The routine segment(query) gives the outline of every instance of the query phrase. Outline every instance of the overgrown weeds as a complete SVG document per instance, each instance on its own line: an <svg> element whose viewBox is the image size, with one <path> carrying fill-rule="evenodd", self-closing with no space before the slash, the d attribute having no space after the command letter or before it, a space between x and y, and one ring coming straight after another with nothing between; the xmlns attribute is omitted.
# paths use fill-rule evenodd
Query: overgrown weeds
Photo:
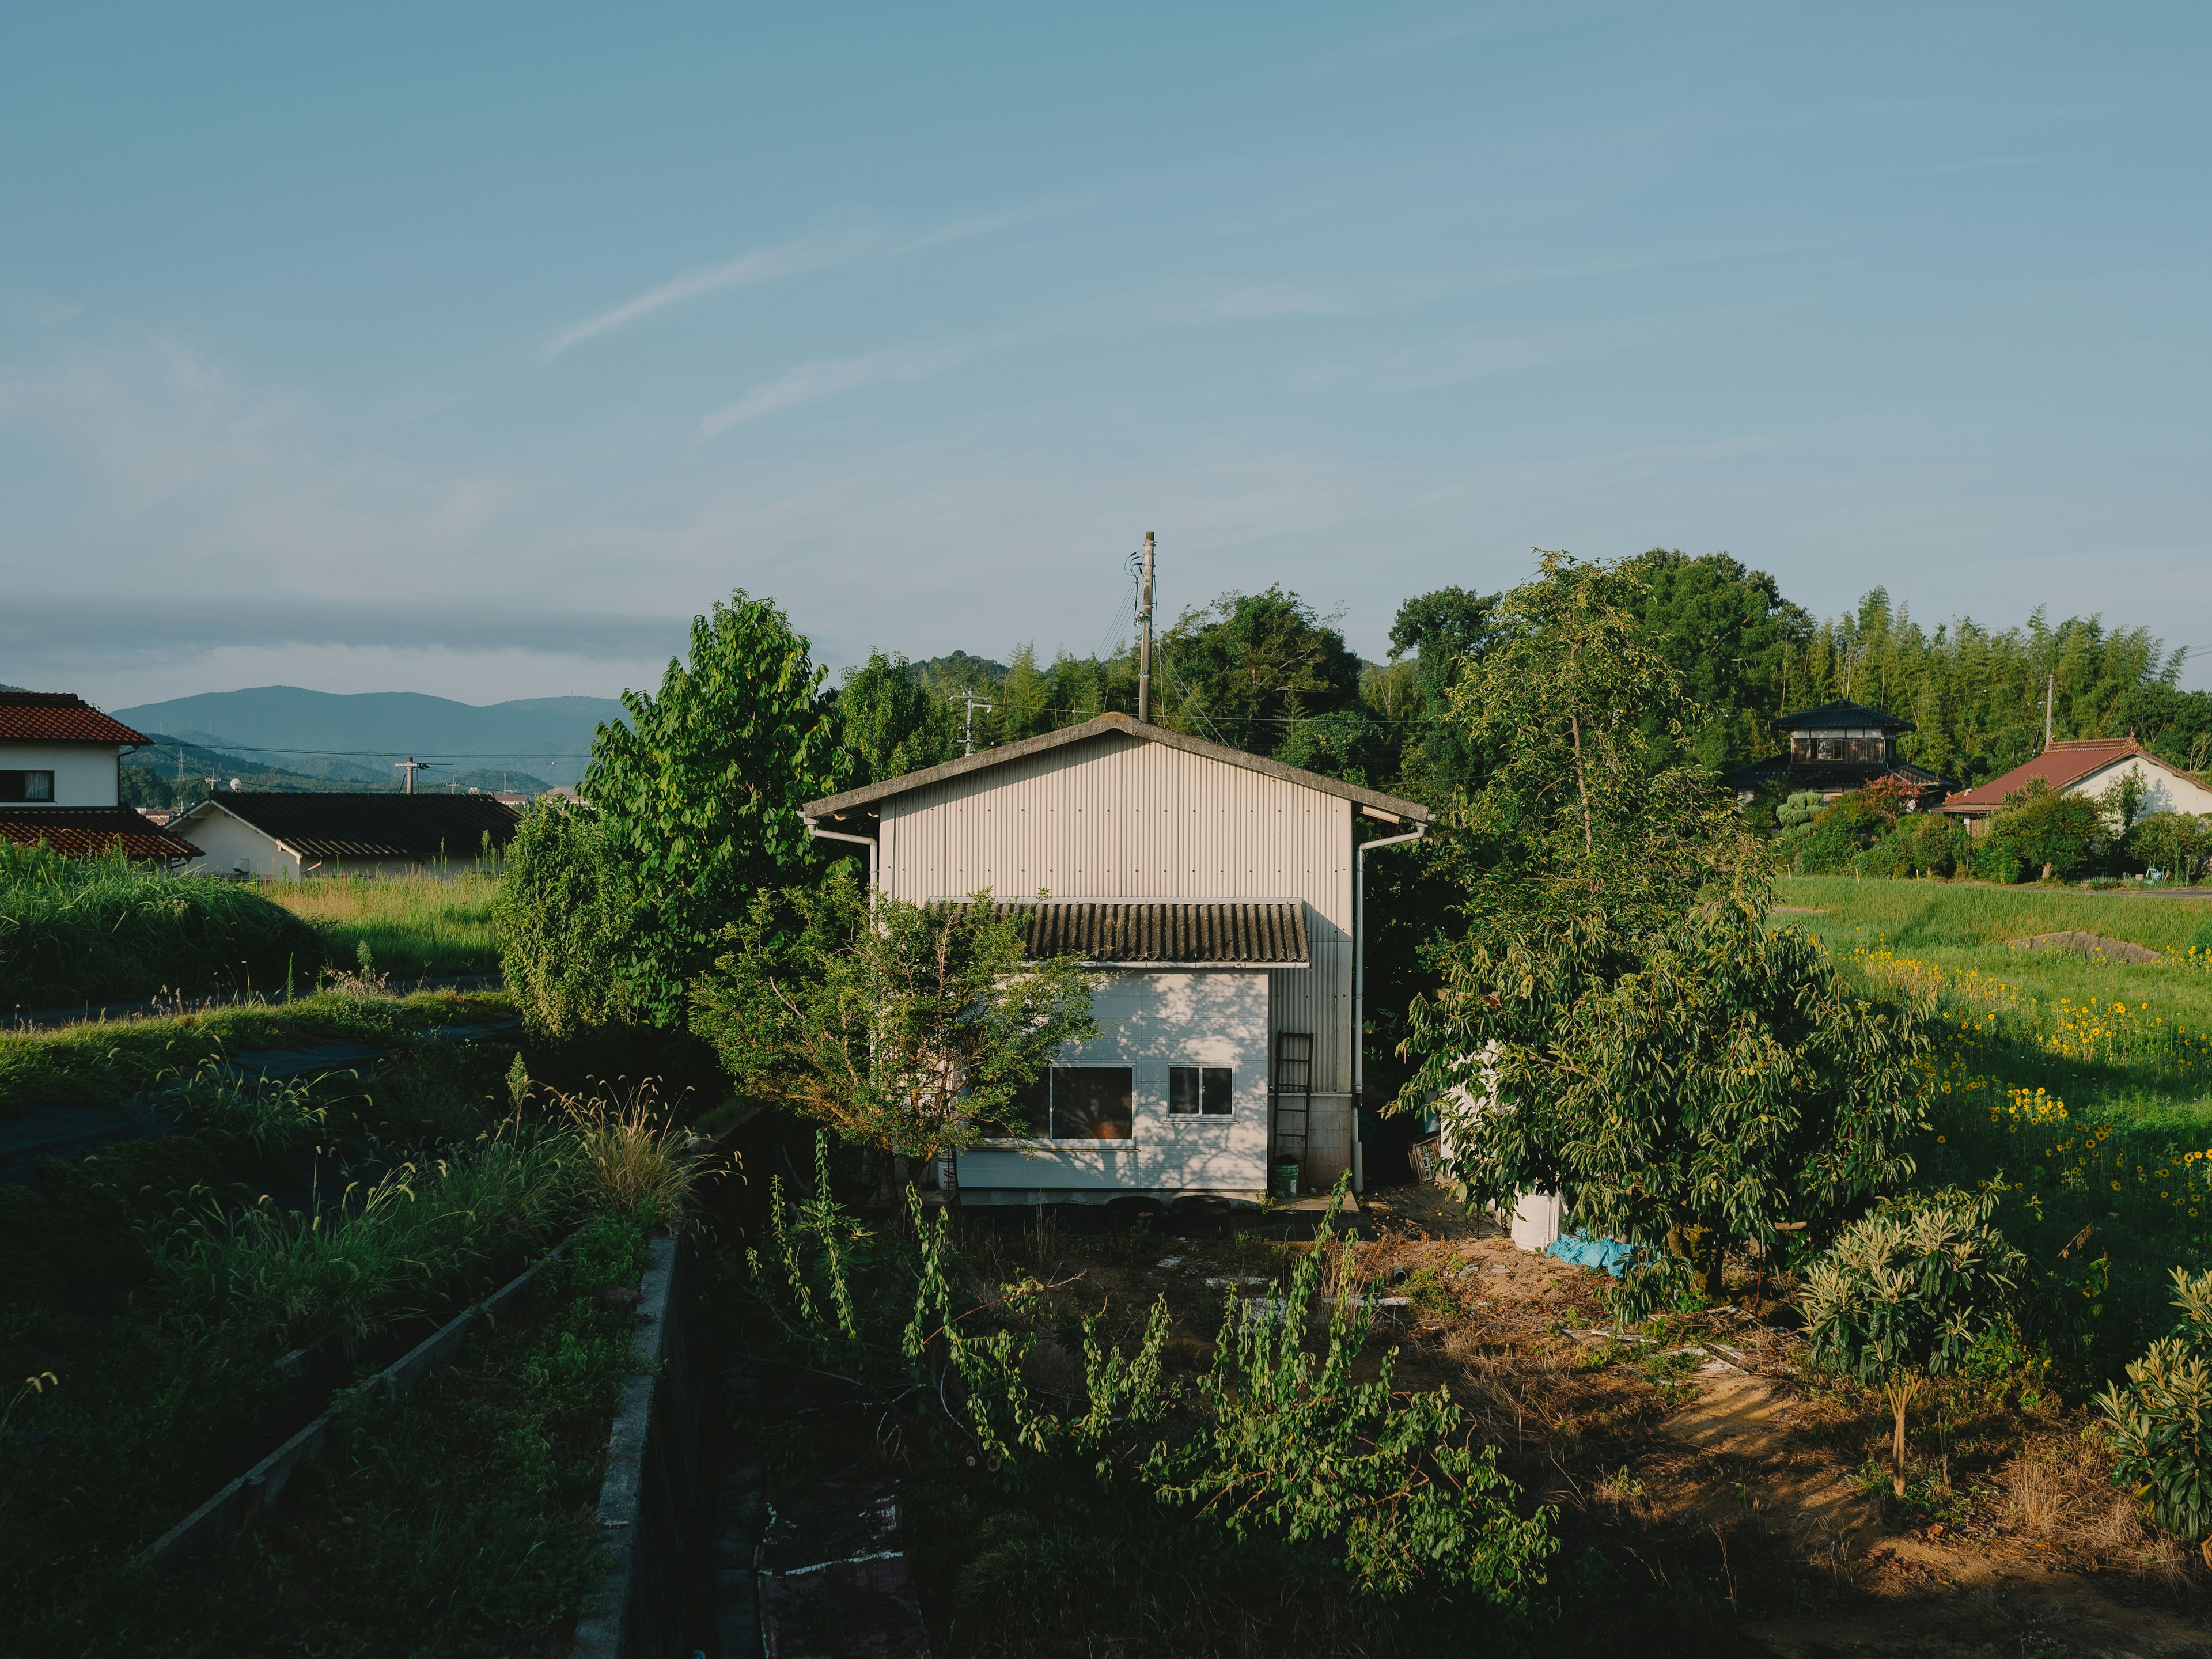
<svg viewBox="0 0 2212 1659"><path fill-rule="evenodd" d="M324 938L316 929L251 887L210 878L169 876L121 856L66 859L48 849L0 846L0 1007L62 1006L85 1001L251 988L282 989L290 981L310 983L326 957Z"/></svg>

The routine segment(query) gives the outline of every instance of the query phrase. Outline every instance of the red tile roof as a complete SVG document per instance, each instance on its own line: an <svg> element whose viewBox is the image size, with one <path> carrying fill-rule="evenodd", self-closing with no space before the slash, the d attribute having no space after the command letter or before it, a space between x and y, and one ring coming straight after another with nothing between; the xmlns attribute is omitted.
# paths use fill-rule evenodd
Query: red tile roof
<svg viewBox="0 0 2212 1659"><path fill-rule="evenodd" d="M147 737L116 720L71 694L0 690L0 741L91 743L143 745L150 742Z"/></svg>
<svg viewBox="0 0 2212 1659"><path fill-rule="evenodd" d="M44 843L65 857L89 856L120 849L131 857L183 860L200 856L201 850L187 840L153 823L131 807L0 807L0 840L27 848Z"/></svg>
<svg viewBox="0 0 2212 1659"><path fill-rule="evenodd" d="M1986 813L2002 807L2008 795L2025 788L2033 780L2040 779L2059 791L2132 754L2156 761L2130 738L2055 741L2033 759L1969 791L1951 796L1942 807L1946 812Z"/></svg>

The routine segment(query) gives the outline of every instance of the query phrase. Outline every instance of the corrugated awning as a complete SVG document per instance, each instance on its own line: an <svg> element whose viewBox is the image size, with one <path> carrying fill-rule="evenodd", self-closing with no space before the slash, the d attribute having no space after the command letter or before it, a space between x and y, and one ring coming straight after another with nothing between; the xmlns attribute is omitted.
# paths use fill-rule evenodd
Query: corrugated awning
<svg viewBox="0 0 2212 1659"><path fill-rule="evenodd" d="M130 857L180 860L199 856L201 849L183 837L152 823L130 806L107 808L33 807L0 809L0 839L24 848L44 844L64 856L85 857L120 850Z"/></svg>
<svg viewBox="0 0 2212 1659"><path fill-rule="evenodd" d="M1030 956L1077 956L1086 961L1113 964L1287 968L1310 965L1304 902L1294 900L1044 900L996 904L997 913L1028 918L1026 948Z"/></svg>

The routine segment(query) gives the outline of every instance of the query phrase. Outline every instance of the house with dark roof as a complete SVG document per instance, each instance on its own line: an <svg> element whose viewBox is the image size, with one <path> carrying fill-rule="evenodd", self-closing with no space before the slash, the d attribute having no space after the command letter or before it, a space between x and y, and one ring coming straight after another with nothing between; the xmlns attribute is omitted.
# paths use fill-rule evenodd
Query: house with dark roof
<svg viewBox="0 0 2212 1659"><path fill-rule="evenodd" d="M172 821L204 850L188 869L228 876L291 881L339 874L371 878L426 873L449 878L474 867L488 841L494 852L505 849L520 821L517 811L495 798L480 794L230 791L212 795Z"/></svg>
<svg viewBox="0 0 2212 1659"><path fill-rule="evenodd" d="M121 804L119 771L122 753L146 745L150 739L70 693L0 690L0 838L19 846L46 845L67 856L88 856L120 850L131 857L175 864L198 855L194 844Z"/></svg>
<svg viewBox="0 0 2212 1659"><path fill-rule="evenodd" d="M1912 810L1925 810L1941 802L1952 786L1939 775L1899 758L1897 740L1917 729L1914 723L1853 702L1837 700L1781 716L1771 723L1772 731L1787 744L1777 755L1733 769L1723 781L1747 803L1761 793L1816 792L1829 801L1884 778L1894 778L1910 789Z"/></svg>
<svg viewBox="0 0 2212 1659"><path fill-rule="evenodd" d="M2139 812L2212 813L2212 787L2140 747L2131 734L2129 738L2051 741L2032 761L1944 801L1942 810L1964 820L1972 834L1985 832L1990 817L2004 805L2007 798L2038 782L2065 793L2098 797L2125 776L2134 776L2143 791Z"/></svg>
<svg viewBox="0 0 2212 1659"><path fill-rule="evenodd" d="M1346 1170L1360 1181L1361 876L1370 850L1421 837L1430 812L1420 805L1109 713L1074 726L814 801L801 808L815 836L866 848L872 886L897 898L927 905L988 890L1022 920L1031 953L1076 956L1102 976L1094 1006L1102 1035L1067 1051L1034 1089L1012 1132L963 1152L938 1172L964 1203L1166 1201L1195 1195L1255 1201L1267 1190L1269 1170L1290 1165L1306 1190L1323 1190Z"/></svg>

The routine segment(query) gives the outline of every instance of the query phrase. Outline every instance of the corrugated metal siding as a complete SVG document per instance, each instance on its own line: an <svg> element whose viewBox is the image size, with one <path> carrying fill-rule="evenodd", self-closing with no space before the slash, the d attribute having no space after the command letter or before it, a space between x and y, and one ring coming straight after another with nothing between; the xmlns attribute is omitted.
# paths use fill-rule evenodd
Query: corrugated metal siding
<svg viewBox="0 0 2212 1659"><path fill-rule="evenodd" d="M893 896L915 902L988 890L1004 899L1047 893L1066 898L1299 898L1306 903L1310 969L1271 971L1271 1027L1314 1034L1316 1093L1346 1096L1351 1089L1352 809L1349 801L1140 738L1104 736L910 792L884 802L880 827L880 880Z"/></svg>

